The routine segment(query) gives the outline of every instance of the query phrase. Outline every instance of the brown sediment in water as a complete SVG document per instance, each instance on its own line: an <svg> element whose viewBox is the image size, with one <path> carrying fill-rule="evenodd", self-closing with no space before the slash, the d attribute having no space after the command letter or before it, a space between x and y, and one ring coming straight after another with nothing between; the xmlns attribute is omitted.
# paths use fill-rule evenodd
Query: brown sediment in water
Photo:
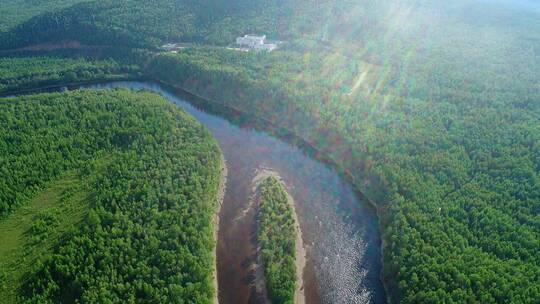
<svg viewBox="0 0 540 304"><path fill-rule="evenodd" d="M315 254L320 250L315 242L319 236L314 228L312 218L318 218L311 208L306 208L306 200L312 200L306 193L320 193L316 189L306 192L308 188L296 179L308 180L316 171L307 176L290 171L286 166L293 167L299 164L291 162L289 155L282 160L273 159L264 154L259 160L254 153L271 151L283 156L280 151L274 151L274 147L266 146L265 140L252 140L261 146L252 151L251 147L243 149L241 143L236 142L236 137L224 128L222 135L220 130L215 135L227 157L229 173L227 189L219 217L217 256L219 290L218 294L220 303L248 303L250 290L248 283L248 265L254 260L256 249L252 246L253 228L252 224L255 211L251 211L241 218L237 215L248 203L250 195L250 183L254 173L253 168L263 163L279 170L295 198L297 209L301 211L300 221L308 255L304 272L305 295L307 303L321 303L321 296L328 287L320 285L320 278L316 277L321 263ZM184 109L184 98L193 106L197 108L196 113L208 110L211 116L218 116L237 121L233 117L246 115L261 122L264 126L263 130L275 135L289 144L308 152L309 156L341 173L341 177L352 185L359 198L364 200L376 208L379 219L379 232L383 231L381 217L383 208L367 199L358 191L361 181L342 169L343 163L327 156L328 151L318 150L308 141L293 132L274 125L263 118L258 118L248 113L229 106L195 96L176 85L167 84L158 80L149 78L127 83L116 83L112 81L89 82L74 84L69 88L111 88L115 87L144 88L155 91L175 94L171 97L166 97ZM200 121L212 130L214 122L204 117ZM26 90L8 94L18 94L28 93ZM383 287L387 287L385 279L381 280ZM224 127L221 123L215 123L218 128ZM378 258L382 259L383 254L379 251ZM318 195L314 201L319 205ZM247 139L251 139L249 135L243 134ZM341 193L346 196L344 201L349 202L345 193ZM149 83L139 82L150 79ZM368 223L371 218L364 217ZM187 106L187 112L193 111ZM377 273L383 274L380 268ZM223 112L217 112L223 107ZM48 90L55 87L47 87ZM299 159L295 155L294 160Z"/></svg>
<svg viewBox="0 0 540 304"><path fill-rule="evenodd" d="M217 246L219 227L219 216L223 202L225 194L227 179L227 175L228 173L226 161L222 153L220 151L221 157L221 167L219 187L217 195L217 208L214 215L214 219L213 224L214 226L213 237L216 244L214 248L214 268L213 275L214 295L213 304L219 304L219 299L218 295L219 291L218 287L217 270Z"/></svg>
<svg viewBox="0 0 540 304"><path fill-rule="evenodd" d="M231 162L228 167L228 172L234 172L234 176L230 176L222 207L219 214L219 225L217 249L217 273L219 286L219 303L249 303L250 287L248 284L249 276L249 270L247 266L249 265L255 250L251 244L252 234L252 229L250 220L253 216L253 212L249 212L244 216L238 214L245 208L249 195L250 180L242 178L245 174L234 167L234 162Z"/></svg>
<svg viewBox="0 0 540 304"><path fill-rule="evenodd" d="M258 190L260 183L269 177L274 177L281 183L285 190L287 196L287 200L292 209L294 218L296 231L295 252L296 278L297 286L295 291L294 300L294 304L305 304L304 271L306 267L306 250L303 243L302 234L293 198L287 190L287 186L277 172L267 168L263 168L258 170L252 182L252 191L253 195L248 208L258 207L260 202L258 194ZM268 299L264 274L264 270L262 266L262 261L260 261L260 255L258 255L254 266L253 264L254 278L253 286L258 297L259 303L271 303Z"/></svg>
<svg viewBox="0 0 540 304"><path fill-rule="evenodd" d="M185 85L172 83L158 78L149 76L151 80L194 98L201 100L210 105L218 105L228 110L232 110L237 115L242 114L246 114L263 122L265 131L280 136L292 144L306 150L315 152L313 157L322 162L329 165L345 179L351 186L359 198L363 200L376 211L375 213L378 223L378 231L381 238L379 246L381 250L379 258L382 267L379 271L379 280L384 291L384 300L388 303L392 303L392 291L389 286L388 281L385 277L383 270L387 266L384 262L383 264L387 242L383 237L385 229L383 222L383 216L385 212L384 204L373 200L367 197L364 193L365 187L361 185L370 179L364 178L359 178L343 168L344 163L332 156L332 151L321 147L307 137L294 130L282 125L277 125L269 119L259 115L255 115L222 100L216 99L203 93L192 89ZM320 302L318 293L312 286L315 279L313 260L309 259L307 262L308 266L304 271L304 275L306 279L306 285L311 286L312 291L305 294L309 302ZM307 245L308 251L311 245Z"/></svg>

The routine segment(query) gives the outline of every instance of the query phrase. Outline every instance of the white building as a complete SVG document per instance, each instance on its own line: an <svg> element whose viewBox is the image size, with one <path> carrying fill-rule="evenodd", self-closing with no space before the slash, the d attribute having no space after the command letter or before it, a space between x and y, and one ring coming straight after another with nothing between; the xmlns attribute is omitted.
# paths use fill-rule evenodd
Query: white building
<svg viewBox="0 0 540 304"><path fill-rule="evenodd" d="M239 37L236 39L236 43L241 46L244 46L252 49L264 51L268 51L269 52L277 48L277 45L272 43L265 43L266 39L265 35L260 36L254 35L244 35L243 37Z"/></svg>
<svg viewBox="0 0 540 304"><path fill-rule="evenodd" d="M175 53L182 49L186 48L189 44L183 43L168 43L160 47L164 50L170 52L175 52Z"/></svg>
<svg viewBox="0 0 540 304"><path fill-rule="evenodd" d="M255 48L257 50L266 51L270 52L277 48L277 45L272 43L263 43L265 44L256 45Z"/></svg>
<svg viewBox="0 0 540 304"><path fill-rule="evenodd" d="M266 37L265 35L260 36L252 35L244 35L243 37L239 37L236 39L236 43L240 45L243 45L251 48L255 48L257 45L261 45L265 43Z"/></svg>

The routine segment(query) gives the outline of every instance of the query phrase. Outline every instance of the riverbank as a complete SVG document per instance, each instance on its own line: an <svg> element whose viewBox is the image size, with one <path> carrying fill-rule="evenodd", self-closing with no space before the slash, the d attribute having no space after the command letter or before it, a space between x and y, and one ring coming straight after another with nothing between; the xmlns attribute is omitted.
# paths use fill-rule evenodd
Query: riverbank
<svg viewBox="0 0 540 304"><path fill-rule="evenodd" d="M306 266L306 250L303 243L302 232L300 228L297 211L295 207L294 200L288 191L284 191L287 197L287 201L293 212L292 213L295 224L294 224L296 232L295 249L295 257L296 279L297 284L294 297L294 304L305 304L304 283L304 270ZM281 183L284 189L288 188L278 173L268 168L261 168L256 174L252 182L252 187L254 202L253 206L257 207L258 209L260 201L258 190L261 182L270 177L273 177ZM255 285L257 290L261 292L267 303L269 303L266 288L266 281L264 276L264 272L260 255L258 255L255 273Z"/></svg>
<svg viewBox="0 0 540 304"><path fill-rule="evenodd" d="M298 136L266 121L218 102L213 102L189 93L177 86L149 80L144 83L109 83L87 86L87 88L104 88L127 87L135 90L144 89L160 92L195 117L211 130L218 140L227 159L229 172L233 170L235 174L229 177L226 201L227 210L221 210L219 235L220 243L218 247L219 285L222 290L219 296L221 303L245 303L249 297L249 287L246 280L250 279L247 267L253 260L255 249L252 245L246 245L250 242L251 236L254 210L242 215L250 198L250 183L253 177L253 172L263 163L267 166L278 169L280 173L290 184L291 190L297 200L296 205L302 213L302 227L303 237L309 250L308 268L304 274L304 281L306 301L313 303L320 303L321 294L339 299L355 293L345 293L333 285L322 285L320 279L328 280L351 290L357 290L358 281L343 282L339 278L346 273L354 273L353 268L340 268L348 261L334 261L330 264L324 257L339 254L343 256L350 250L347 256L351 259L362 255L352 253L353 249L346 245L355 242L353 234L342 235L348 229L341 221L341 216L334 216L335 208L328 204L329 200L345 208L347 214L365 215L354 221L358 223L369 223L371 216L376 220L376 215L369 206L355 201L364 198L355 188L356 195L347 194L347 187L341 186L331 173L324 173L326 167L331 168L350 184L355 184L336 162ZM319 167L305 157L314 159L328 166ZM375 260L366 265L379 264L381 256L379 251ZM373 239L375 247L380 248L380 240ZM356 206L369 209L356 213ZM366 225L361 224L354 231L362 231ZM267 139L258 132L263 132L273 136ZM295 148L302 150L303 154L295 155ZM239 148L244 142L250 142L249 146ZM238 273L238 278L231 276ZM222 122L218 117L227 120ZM375 270L380 274L380 268ZM343 274L333 276L338 272ZM384 303L384 299L377 302ZM311 197L305 197L309 193Z"/></svg>
<svg viewBox="0 0 540 304"><path fill-rule="evenodd" d="M244 116L248 116L257 121L249 121L256 124L255 128L260 129L273 135L303 150L308 154L318 160L330 166L342 177L351 184L357 196L363 201L367 202L369 206L373 209L378 221L378 227L380 238L379 247L381 251L379 259L381 263L381 269L379 272L379 279L384 291L384 297L387 303L392 303L392 298L393 290L389 287L389 283L384 276L384 268L388 266L384 262L385 249L387 242L383 238L385 227L383 222L384 214L387 205L375 202L362 192L362 184L366 184L366 180L358 178L343 166L342 162L338 161L327 151L318 147L316 143L311 142L296 132L282 125L277 125L268 119L245 111L223 101L214 100L210 97L194 91L184 86L175 84L156 77L148 76L153 81L161 85L183 93L196 100L206 106L218 107L227 112L232 112L232 117L227 118L232 119Z"/></svg>
<svg viewBox="0 0 540 304"><path fill-rule="evenodd" d="M214 227L213 236L215 242L214 251L214 268L213 275L214 295L213 304L219 304L219 289L217 275L217 247L219 227L219 216L224 199L227 181L227 177L228 173L227 164L222 152L220 150L221 158L221 169L219 187L217 195L217 207L214 215L214 219L213 223Z"/></svg>
<svg viewBox="0 0 540 304"><path fill-rule="evenodd" d="M26 86L19 87L15 89L9 89L4 91L0 91L0 98L15 96L27 95L34 94L45 93L53 91L58 91L71 90L75 88L93 85L97 85L105 83L123 81L146 81L151 80L140 76L136 76L127 74L122 75L110 75L109 77L89 80L72 82L61 82L50 84L46 84L42 86L37 87L33 86L28 87Z"/></svg>

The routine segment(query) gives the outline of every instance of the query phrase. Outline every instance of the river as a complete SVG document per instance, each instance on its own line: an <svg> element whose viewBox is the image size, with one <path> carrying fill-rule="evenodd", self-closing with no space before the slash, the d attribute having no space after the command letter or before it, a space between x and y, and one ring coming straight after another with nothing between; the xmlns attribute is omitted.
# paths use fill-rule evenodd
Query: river
<svg viewBox="0 0 540 304"><path fill-rule="evenodd" d="M118 87L149 90L159 93L193 116L212 133L217 140L227 162L228 176L226 192L220 214L217 250L218 295L220 304L255 303L249 283L253 279L249 267L254 258L255 249L253 245L254 231L254 211L246 212L251 193L251 182L257 169L270 168L280 174L295 202L308 260L304 274L306 303L385 303L384 290L379 276L381 268L380 253L380 238L376 213L367 203L360 200L349 184L327 165L309 156L301 149L246 124L237 124L233 118L226 118L209 112L179 91L151 82L128 81L81 86L86 88L105 89Z"/></svg>

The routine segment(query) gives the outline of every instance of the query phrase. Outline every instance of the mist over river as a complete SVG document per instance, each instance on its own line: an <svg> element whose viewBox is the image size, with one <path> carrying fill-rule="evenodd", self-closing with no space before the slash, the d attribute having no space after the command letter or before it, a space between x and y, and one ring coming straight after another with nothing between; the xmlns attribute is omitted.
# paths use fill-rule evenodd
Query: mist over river
<svg viewBox="0 0 540 304"><path fill-rule="evenodd" d="M240 126L221 116L208 113L177 91L155 83L131 81L89 85L82 87L105 89L118 87L149 90L159 93L193 116L212 133L217 140L227 162L228 178L224 201L221 209L217 249L217 266L220 304L251 303L255 301L249 284L252 278L249 265L253 262L255 251L253 243L255 212L248 207L251 193L251 182L258 169L267 168L274 170L281 176L295 202L308 259L304 275L306 303L385 303L385 295L379 276L381 268L380 253L380 239L375 211L365 202L361 201L347 182L325 164L309 156L301 149L247 125Z"/></svg>

